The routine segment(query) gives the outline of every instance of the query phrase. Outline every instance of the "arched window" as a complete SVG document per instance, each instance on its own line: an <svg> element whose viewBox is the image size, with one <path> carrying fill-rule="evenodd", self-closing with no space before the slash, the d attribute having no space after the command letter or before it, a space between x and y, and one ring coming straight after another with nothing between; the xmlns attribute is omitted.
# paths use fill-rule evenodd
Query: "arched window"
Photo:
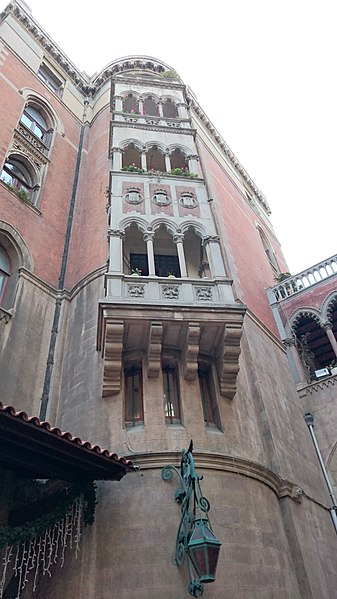
<svg viewBox="0 0 337 599"><path fill-rule="evenodd" d="M131 171L133 166L136 170L141 168L141 156L139 148L138 149L134 143L130 143L124 148L123 155L122 164L122 168L126 169L127 167L131 167L130 169Z"/></svg>
<svg viewBox="0 0 337 599"><path fill-rule="evenodd" d="M0 244L0 305L1 305L6 289L9 278L11 273L11 269L10 260L8 255L4 248Z"/></svg>
<svg viewBox="0 0 337 599"><path fill-rule="evenodd" d="M1 174L1 180L22 199L33 202L34 198L34 193L38 188L35 174L33 168L28 161L24 157L17 155L12 155L5 161Z"/></svg>
<svg viewBox="0 0 337 599"><path fill-rule="evenodd" d="M274 252L272 247L266 236L259 226L257 226L257 229L265 252L271 266L276 273L278 273L279 269Z"/></svg>
<svg viewBox="0 0 337 599"><path fill-rule="evenodd" d="M147 171L153 170L155 171L166 172L165 158L163 154L157 146L153 146L147 150Z"/></svg>
<svg viewBox="0 0 337 599"><path fill-rule="evenodd" d="M173 101L169 99L167 99L163 104L163 116L167 118L175 118L179 115L178 114L177 108Z"/></svg>
<svg viewBox="0 0 337 599"><path fill-rule="evenodd" d="M158 106L157 105L156 101L150 96L148 96L144 101L143 105L144 109L144 113L145 115L154 116L159 116Z"/></svg>
<svg viewBox="0 0 337 599"><path fill-rule="evenodd" d="M178 148L177 148L170 154L170 158L171 170L173 170L179 168L179 169L188 170L188 162L187 162L185 154Z"/></svg>
<svg viewBox="0 0 337 599"><path fill-rule="evenodd" d="M51 120L46 111L36 102L30 101L26 106L22 114L20 121L21 124L28 129L39 139L43 142L47 149L50 147L52 138L53 129Z"/></svg>
<svg viewBox="0 0 337 599"><path fill-rule="evenodd" d="M139 108L137 99L131 94L130 94L124 99L123 106L123 111L129 113L139 113Z"/></svg>

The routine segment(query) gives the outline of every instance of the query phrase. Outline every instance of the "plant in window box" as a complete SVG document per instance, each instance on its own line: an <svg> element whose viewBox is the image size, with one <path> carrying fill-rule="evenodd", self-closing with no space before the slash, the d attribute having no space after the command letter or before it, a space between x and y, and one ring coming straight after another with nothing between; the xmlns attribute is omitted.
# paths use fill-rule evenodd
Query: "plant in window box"
<svg viewBox="0 0 337 599"><path fill-rule="evenodd" d="M142 272L142 270L138 268L132 268L131 272L131 276L141 276Z"/></svg>
<svg viewBox="0 0 337 599"><path fill-rule="evenodd" d="M170 174L176 176L180 176L192 178L198 178L198 174L195 173L191 173L188 169L176 168L175 169L171 169Z"/></svg>
<svg viewBox="0 0 337 599"><path fill-rule="evenodd" d="M134 164L126 166L123 166L121 170L127 172L129 172L144 173L144 169L138 167Z"/></svg>
<svg viewBox="0 0 337 599"><path fill-rule="evenodd" d="M176 278L174 272L170 271L168 274L168 278Z"/></svg>

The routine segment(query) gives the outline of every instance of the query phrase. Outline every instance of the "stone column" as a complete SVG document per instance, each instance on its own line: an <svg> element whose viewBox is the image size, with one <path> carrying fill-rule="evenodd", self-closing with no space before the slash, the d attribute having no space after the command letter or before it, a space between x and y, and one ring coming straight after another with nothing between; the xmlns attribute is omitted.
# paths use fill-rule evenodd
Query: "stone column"
<svg viewBox="0 0 337 599"><path fill-rule="evenodd" d="M191 155L187 157L188 163L188 167L190 172L199 174L198 162L199 158L197 155Z"/></svg>
<svg viewBox="0 0 337 599"><path fill-rule="evenodd" d="M186 262L183 243L184 237L183 233L179 233L174 236L173 240L177 247L177 251L180 269L181 277L188 277L187 273Z"/></svg>
<svg viewBox="0 0 337 599"><path fill-rule="evenodd" d="M337 357L337 341L333 332L331 323L329 322L327 322L323 324L323 327L328 337L330 343L332 347L336 357Z"/></svg>
<svg viewBox="0 0 337 599"><path fill-rule="evenodd" d="M166 172L168 172L168 174L171 170L171 165L169 152L166 152L165 155L165 164Z"/></svg>
<svg viewBox="0 0 337 599"><path fill-rule="evenodd" d="M138 109L140 114L143 115L144 113L144 107L143 100L144 99L140 98L138 104Z"/></svg>
<svg viewBox="0 0 337 599"><path fill-rule="evenodd" d="M121 170L122 166L122 155L123 151L121 148L117 147L113 147L111 151L112 155L112 167L113 171L117 171Z"/></svg>
<svg viewBox="0 0 337 599"><path fill-rule="evenodd" d="M146 232L143 237L143 238L147 245L147 252L148 268L149 276L155 276L155 270L154 249L153 242L154 232L152 231L146 231Z"/></svg>
<svg viewBox="0 0 337 599"><path fill-rule="evenodd" d="M184 103L178 103L176 104L178 111L178 117L181 118L189 118L188 115L187 108L188 108L186 104Z"/></svg>
<svg viewBox="0 0 337 599"><path fill-rule="evenodd" d="M210 270L213 278L220 277L225 277L226 275L220 248L220 240L218 236L214 235L205 237L202 242L205 248L208 262L210 266Z"/></svg>
<svg viewBox="0 0 337 599"><path fill-rule="evenodd" d="M287 352L287 356L291 372L296 383L303 383L303 384L307 383L307 378L304 371L299 355L297 351L294 337L283 339L283 343L286 348Z"/></svg>
<svg viewBox="0 0 337 599"><path fill-rule="evenodd" d="M158 107L159 116L162 118L163 118L163 102L161 101L159 101L157 105Z"/></svg>
<svg viewBox="0 0 337 599"><path fill-rule="evenodd" d="M146 173L147 169L147 160L146 151L144 148L141 152L141 167Z"/></svg>
<svg viewBox="0 0 337 599"><path fill-rule="evenodd" d="M115 97L114 95L114 110L117 112L122 112L123 110L123 98L120 96L116 95Z"/></svg>
<svg viewBox="0 0 337 599"><path fill-rule="evenodd" d="M122 273L123 271L122 257L123 255L123 240L125 236L124 230L116 229L110 229L109 232L109 272Z"/></svg>

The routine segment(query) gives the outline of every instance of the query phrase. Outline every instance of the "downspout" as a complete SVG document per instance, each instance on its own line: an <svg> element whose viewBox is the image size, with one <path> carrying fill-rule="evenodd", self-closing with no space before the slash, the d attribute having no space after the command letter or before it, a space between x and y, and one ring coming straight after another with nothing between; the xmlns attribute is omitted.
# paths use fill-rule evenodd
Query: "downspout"
<svg viewBox="0 0 337 599"><path fill-rule="evenodd" d="M306 413L304 418L309 430L322 471L328 490L332 503L332 507L329 508L334 528L337 534L337 503L333 488L320 451L316 436L314 429L314 419L312 413Z"/></svg>
<svg viewBox="0 0 337 599"><path fill-rule="evenodd" d="M70 202L64 246L60 272L58 283L58 292L60 293L64 288L65 277L70 245L74 211L78 184L83 147L84 136L86 125L82 123L81 127L79 143L73 184ZM46 368L39 416L40 420L45 420L49 401L51 382L54 364L54 357L62 304L62 300L59 296L56 300L49 348ZM84 103L85 107L88 105L89 101L85 98Z"/></svg>

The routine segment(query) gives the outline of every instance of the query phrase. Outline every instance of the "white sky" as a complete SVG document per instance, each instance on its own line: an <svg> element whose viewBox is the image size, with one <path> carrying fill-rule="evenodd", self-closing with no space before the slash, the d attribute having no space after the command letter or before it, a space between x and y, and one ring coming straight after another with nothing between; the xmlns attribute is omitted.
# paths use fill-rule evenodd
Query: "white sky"
<svg viewBox="0 0 337 599"><path fill-rule="evenodd" d="M113 60L126 55L141 54L153 56L171 65L192 89L206 113L266 198L272 209L271 219L292 273L296 273L336 253L336 189L333 178L336 170L337 115L336 67L337 45L337 3L333 0L222 0L203 3L198 1L156 0L99 0L94 3L67 0L27 0L34 16L79 69L91 75ZM0 0L1 8L8 3Z"/></svg>

